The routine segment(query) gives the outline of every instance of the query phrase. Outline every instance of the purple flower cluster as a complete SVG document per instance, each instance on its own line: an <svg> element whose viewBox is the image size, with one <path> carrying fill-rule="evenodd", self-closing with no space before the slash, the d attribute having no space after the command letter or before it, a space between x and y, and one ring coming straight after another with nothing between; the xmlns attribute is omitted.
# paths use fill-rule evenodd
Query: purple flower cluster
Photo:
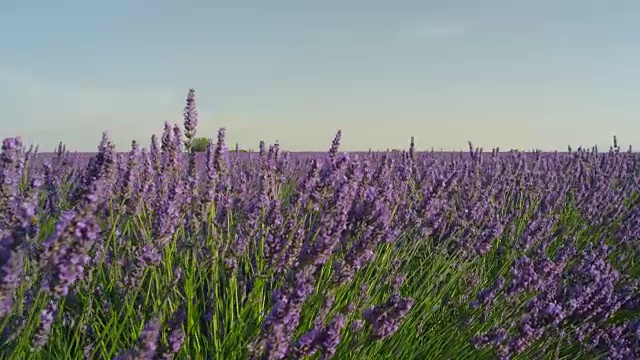
<svg viewBox="0 0 640 360"><path fill-rule="evenodd" d="M608 246L603 244L582 250L574 257L575 249L571 245L559 250L554 262L541 256L534 261L527 257L517 260L511 270L512 280L503 290L505 299L513 301L518 294L526 292L535 294L525 304L522 314L509 326L498 326L487 332L476 336L473 341L475 346L479 347L492 343L502 357L508 357L522 352L545 335L556 334L559 338L572 334L576 341L584 346L585 351L596 351L614 352L619 350L614 343L602 343L603 331L615 331L618 327L608 328L607 324L631 299L639 290L637 280L622 276L607 260L610 250ZM478 302L482 305L488 305L487 298L496 298L492 288L481 292ZM636 356L640 347L630 348ZM575 258L577 263L568 263L571 258Z"/></svg>
<svg viewBox="0 0 640 360"><path fill-rule="evenodd" d="M326 154L297 154L284 151L279 144L260 143L258 152L227 151L226 129L221 128L204 153L191 152L199 120L194 89L188 93L181 126L166 121L161 137L152 136L147 149L134 140L128 153L119 153L105 132L95 154L72 154L61 144L52 155L38 154L35 149L24 150L20 138L4 139L0 159L0 345L8 356L23 358L31 351L42 357L60 356L61 343L69 347L70 357L107 358L119 353L122 359L169 359L184 355L202 358L300 359L315 356L323 359L388 350L380 357L425 356L416 346L424 344L437 357L456 358L457 353L441 348L444 337L464 355L535 358L555 350L557 357L640 358L639 312L640 200L640 155L621 151L617 143L607 152L579 149L568 154L492 150L490 154L470 143L468 152L442 154L419 152L412 137L407 151L341 153L342 132L338 130ZM124 344L134 349L120 353Z"/></svg>

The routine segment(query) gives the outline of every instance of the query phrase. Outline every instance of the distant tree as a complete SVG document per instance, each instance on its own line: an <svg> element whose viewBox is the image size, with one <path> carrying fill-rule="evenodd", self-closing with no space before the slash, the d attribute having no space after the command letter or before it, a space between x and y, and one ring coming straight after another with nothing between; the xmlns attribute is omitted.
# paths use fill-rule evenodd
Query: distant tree
<svg viewBox="0 0 640 360"><path fill-rule="evenodd" d="M191 148L193 152L205 152L209 142L209 139L208 139L204 137L194 138L192 145L192 148Z"/></svg>

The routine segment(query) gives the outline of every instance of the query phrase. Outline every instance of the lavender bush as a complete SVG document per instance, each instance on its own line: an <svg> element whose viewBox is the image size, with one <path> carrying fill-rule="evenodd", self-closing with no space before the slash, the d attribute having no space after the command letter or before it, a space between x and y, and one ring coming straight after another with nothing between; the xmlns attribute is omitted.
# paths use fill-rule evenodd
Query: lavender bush
<svg viewBox="0 0 640 360"><path fill-rule="evenodd" d="M105 132L95 155L72 154L62 144L53 155L39 155L35 149L25 150L19 138L4 139L0 161L0 354L7 359L472 359L640 359L640 267L639 156L615 145L604 154L594 149L555 153L485 152L470 145L468 154L416 153L413 137L406 152L348 154L338 151L342 134L338 132L326 154L289 154L276 145L261 144L259 153L228 153L223 128L204 153L192 152L198 121L195 92L189 91L182 127L166 123L161 138L152 137L148 150L133 142L129 153L117 153Z"/></svg>

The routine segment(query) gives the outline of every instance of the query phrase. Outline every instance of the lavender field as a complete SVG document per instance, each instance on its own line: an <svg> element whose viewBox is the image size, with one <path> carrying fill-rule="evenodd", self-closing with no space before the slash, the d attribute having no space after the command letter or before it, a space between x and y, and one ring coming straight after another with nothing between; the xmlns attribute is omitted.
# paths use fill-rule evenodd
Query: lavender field
<svg viewBox="0 0 640 360"><path fill-rule="evenodd" d="M164 133L145 150L133 141L129 154L117 153L105 132L96 154L73 154L63 148L47 156L24 148L19 137L2 141L0 204L1 222L0 353L4 359L550 359L640 359L640 267L639 156L614 144L608 152L580 149L566 153L485 153L470 146L470 152L445 154L416 152L412 139L405 152L340 153L340 131L324 154L290 154L275 145L260 144L260 152L244 154L228 152L223 128L204 153L190 152L198 123L194 91L189 92L182 125L165 124Z"/></svg>

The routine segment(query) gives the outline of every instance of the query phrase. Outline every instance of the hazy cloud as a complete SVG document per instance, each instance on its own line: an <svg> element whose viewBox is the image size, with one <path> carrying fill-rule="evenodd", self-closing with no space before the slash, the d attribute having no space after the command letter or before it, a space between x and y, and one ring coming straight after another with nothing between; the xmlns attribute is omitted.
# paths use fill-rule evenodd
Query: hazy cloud
<svg viewBox="0 0 640 360"><path fill-rule="evenodd" d="M27 72L0 66L0 105L3 109L0 114L0 136L18 135L42 145L48 149L53 142L71 140L72 147L92 149L91 143L98 138L103 130L109 131L120 149L126 149L131 139L145 140L151 132L162 128L163 120L181 123L181 109L186 95L182 96L173 89L142 86L113 87L69 79L58 80L39 78Z"/></svg>
<svg viewBox="0 0 640 360"><path fill-rule="evenodd" d="M401 27L399 33L400 37L414 39L437 39L457 37L461 36L468 32L471 26L467 22L461 21L451 21L449 22L420 22L407 25Z"/></svg>
<svg viewBox="0 0 640 360"><path fill-rule="evenodd" d="M23 96L45 97L49 99L62 98L66 100L74 100L79 109L85 107L91 109L95 106L101 106L113 109L122 106L134 105L138 103L152 102L162 104L180 99L179 95L170 89L139 86L133 87L112 87L79 81L40 79L26 72L15 69L0 66L0 87L12 88L14 95Z"/></svg>

